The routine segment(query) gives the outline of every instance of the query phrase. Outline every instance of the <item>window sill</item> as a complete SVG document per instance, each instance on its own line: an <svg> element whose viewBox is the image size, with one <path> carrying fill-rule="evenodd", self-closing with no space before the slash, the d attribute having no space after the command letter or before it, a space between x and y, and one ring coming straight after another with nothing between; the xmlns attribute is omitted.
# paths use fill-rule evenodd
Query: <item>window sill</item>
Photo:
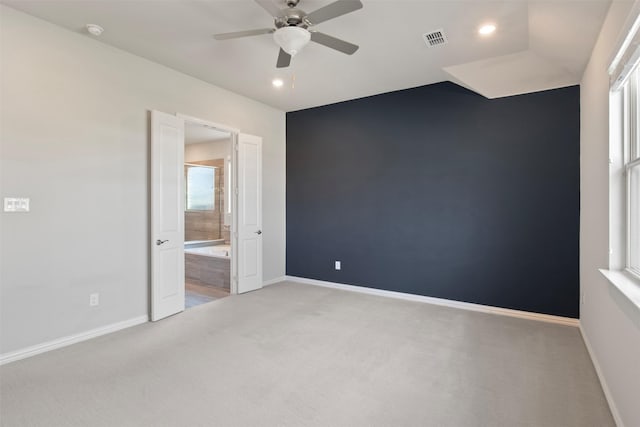
<svg viewBox="0 0 640 427"><path fill-rule="evenodd" d="M640 280L632 276L631 274L624 271L601 269L599 271L633 304L640 310Z"/></svg>

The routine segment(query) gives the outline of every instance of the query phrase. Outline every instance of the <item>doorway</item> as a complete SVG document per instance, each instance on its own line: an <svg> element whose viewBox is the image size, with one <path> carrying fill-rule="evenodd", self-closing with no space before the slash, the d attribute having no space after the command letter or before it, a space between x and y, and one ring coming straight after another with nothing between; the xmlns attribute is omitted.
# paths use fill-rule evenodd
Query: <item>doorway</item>
<svg viewBox="0 0 640 427"><path fill-rule="evenodd" d="M184 310L186 306L195 306L229 295L243 293L262 288L262 141L260 137L244 134L235 129L188 116L151 111L151 320L156 321ZM204 261L194 256L207 257Z"/></svg>
<svg viewBox="0 0 640 427"><path fill-rule="evenodd" d="M231 291L231 220L232 216L230 195L231 155L233 136L231 132L218 129L199 123L185 121L184 145L184 183L185 205L184 213L185 291L185 308L187 309L228 296Z"/></svg>

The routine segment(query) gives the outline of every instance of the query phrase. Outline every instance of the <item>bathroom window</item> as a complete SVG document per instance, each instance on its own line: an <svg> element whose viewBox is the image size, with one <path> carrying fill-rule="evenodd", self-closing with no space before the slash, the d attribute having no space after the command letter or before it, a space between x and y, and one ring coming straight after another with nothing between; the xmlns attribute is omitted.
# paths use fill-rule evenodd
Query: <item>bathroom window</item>
<svg viewBox="0 0 640 427"><path fill-rule="evenodd" d="M213 167L194 165L185 165L186 202L185 205L187 211L210 211L214 210L215 204L215 168Z"/></svg>

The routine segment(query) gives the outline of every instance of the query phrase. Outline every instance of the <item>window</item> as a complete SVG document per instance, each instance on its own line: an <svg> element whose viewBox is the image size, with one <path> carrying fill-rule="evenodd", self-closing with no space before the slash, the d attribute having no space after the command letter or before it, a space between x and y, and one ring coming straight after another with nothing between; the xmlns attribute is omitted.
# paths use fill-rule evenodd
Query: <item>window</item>
<svg viewBox="0 0 640 427"><path fill-rule="evenodd" d="M210 211L214 210L215 202L215 167L191 165L185 165L186 203L186 210L193 211Z"/></svg>
<svg viewBox="0 0 640 427"><path fill-rule="evenodd" d="M600 269L601 273L634 305L640 310L640 70L640 15L637 15L632 24L627 23L628 29L623 31L626 35L608 69L610 79L609 130L609 269Z"/></svg>
<svg viewBox="0 0 640 427"><path fill-rule="evenodd" d="M626 269L632 273L640 277L640 68L636 67L622 87L622 97L623 149L624 175L626 195L625 199L626 215L625 237L626 241Z"/></svg>

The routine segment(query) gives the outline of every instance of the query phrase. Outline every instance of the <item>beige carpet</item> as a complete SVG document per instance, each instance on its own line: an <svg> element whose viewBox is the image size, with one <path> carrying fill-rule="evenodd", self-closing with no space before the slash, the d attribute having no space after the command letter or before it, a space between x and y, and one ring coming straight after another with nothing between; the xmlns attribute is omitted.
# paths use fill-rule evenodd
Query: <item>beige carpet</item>
<svg viewBox="0 0 640 427"><path fill-rule="evenodd" d="M0 424L4 426L467 426L563 426L598 427L614 425L592 365L577 328L555 325L284 282L252 293L220 299L156 323L150 323L0 367Z"/></svg>

